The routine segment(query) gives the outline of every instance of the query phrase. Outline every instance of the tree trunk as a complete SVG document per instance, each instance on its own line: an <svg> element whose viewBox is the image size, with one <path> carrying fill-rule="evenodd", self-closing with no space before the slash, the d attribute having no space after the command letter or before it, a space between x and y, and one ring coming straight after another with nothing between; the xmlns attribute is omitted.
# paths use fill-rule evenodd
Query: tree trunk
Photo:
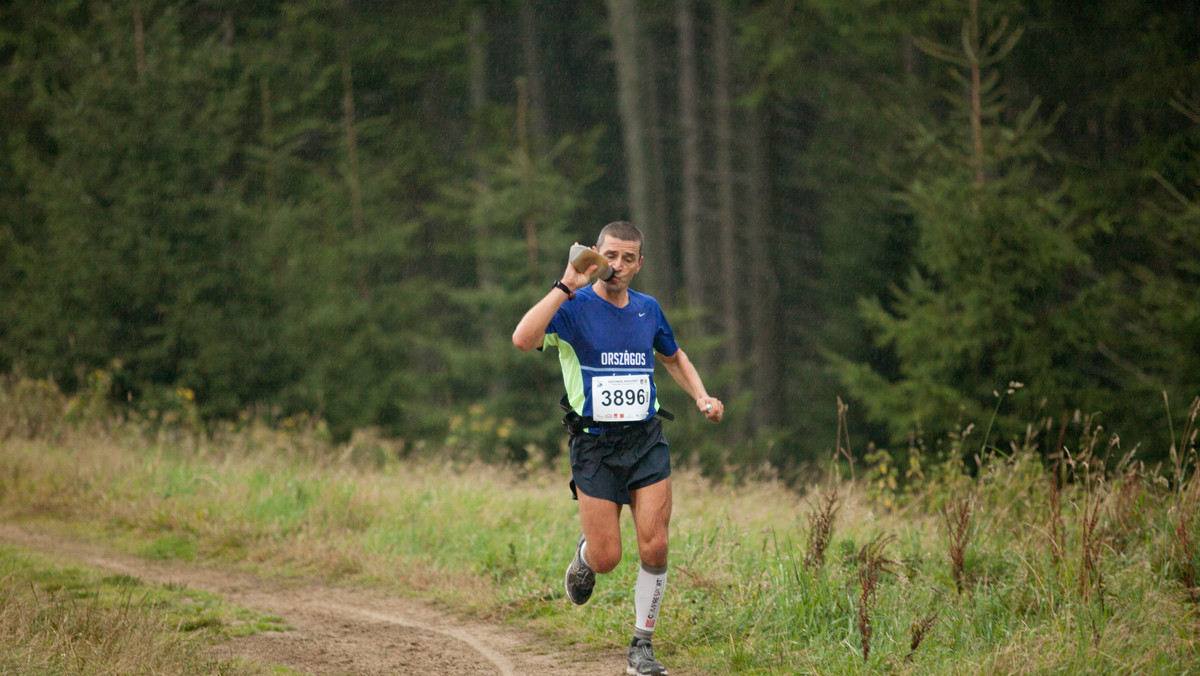
<svg viewBox="0 0 1200 676"><path fill-rule="evenodd" d="M343 28L341 36L342 45L339 51L341 66L342 102L341 100L343 131L345 136L346 158L345 179L348 187L350 199L351 236L358 240L365 235L364 203L359 164L354 82L350 51L351 40L347 28ZM366 299L370 294L369 282L364 266L351 264L356 278L357 293L360 299ZM343 0L343 10L348 16L351 12L350 0Z"/></svg>
<svg viewBox="0 0 1200 676"><path fill-rule="evenodd" d="M746 267L750 272L749 291L745 299L749 304L750 323L756 334L752 342L753 374L753 422L755 430L779 422L781 369L779 346L782 340L778 299L778 282L771 253L771 199L769 145L767 139L770 118L761 106L750 112L745 134L745 143L749 165L748 208L747 221L748 258Z"/></svg>
<svg viewBox="0 0 1200 676"><path fill-rule="evenodd" d="M136 71L138 85L143 85L145 81L146 69L145 37L143 21L140 2L135 4L134 13L134 40Z"/></svg>
<svg viewBox="0 0 1200 676"><path fill-rule="evenodd" d="M695 45L695 31L692 0L678 0L676 17L678 36L678 96L680 131L681 175L682 203L681 207L682 259L684 286L687 304L697 308L705 307L704 278L704 257L701 231L702 203L700 180L701 156L698 104L699 94Z"/></svg>
<svg viewBox="0 0 1200 676"><path fill-rule="evenodd" d="M534 160L531 151L528 130L528 89L524 80L518 80L517 132L520 151L524 158L523 165L523 176L526 189L532 190L534 178ZM524 217L526 243L530 269L530 282L536 285L541 278L541 273L539 269L539 250L536 215L529 210Z"/></svg>
<svg viewBox="0 0 1200 676"><path fill-rule="evenodd" d="M741 363L744 358L741 331L741 311L744 285L740 274L745 268L738 244L738 229L736 209L734 202L735 186L732 142L732 53L731 24L726 0L716 0L714 21L715 97L715 126L716 130L715 157L718 205L719 250L722 317L725 336L724 360L730 375L728 387L733 393L741 390ZM743 430L734 428L734 441L739 441Z"/></svg>
<svg viewBox="0 0 1200 676"><path fill-rule="evenodd" d="M981 72L980 38L978 12L978 0L970 0L969 4L970 24L969 30L970 48L967 54L970 66L971 80L971 119L973 150L972 162L975 174L975 186L982 189L985 181L982 133Z"/></svg>
<svg viewBox="0 0 1200 676"><path fill-rule="evenodd" d="M648 262L642 272L651 293L660 293L665 287L663 280L669 272L665 266L665 224L652 222L653 209L650 190L645 110L641 96L643 77L639 55L640 34L636 0L607 0L618 87L617 96L622 126L631 219L646 235L644 253Z"/></svg>
<svg viewBox="0 0 1200 676"><path fill-rule="evenodd" d="M476 159L475 180L480 185L487 185L489 180L488 171L484 164L484 132L482 122L487 101L487 59L485 43L485 16L482 8L476 6L471 13L469 27L469 102L471 113L471 125L472 153ZM488 297L493 297L500 284L498 270L491 253L494 246L489 219L485 217L471 217L471 224L474 229L477 288ZM482 349L488 354L494 354L503 349L502 343L506 342L503 329L496 308L489 304L483 307L483 320L480 324ZM505 381L500 370L491 370L486 387L489 396L498 397L505 391Z"/></svg>
<svg viewBox="0 0 1200 676"><path fill-rule="evenodd" d="M263 120L262 133L262 142L267 154L267 162L264 180L265 196L268 222L273 220L276 213L277 193L277 151L274 128L274 117L272 111L270 81L267 75L263 75L260 79L261 87L261 112Z"/></svg>
<svg viewBox="0 0 1200 676"><path fill-rule="evenodd" d="M475 178L480 185L486 185L488 177L482 159L484 155L482 121L487 98L487 62L485 44L485 19L483 10L477 7L472 11L469 28L469 101L472 114L472 126L473 152L477 160ZM498 274L490 255L493 245L488 218L481 218L474 222L476 237L476 266L478 285L482 290L498 286Z"/></svg>
<svg viewBox="0 0 1200 676"><path fill-rule="evenodd" d="M648 141L650 196L653 223L658 225L659 250L662 258L654 258L654 268L661 268L663 272L656 292L660 300L673 305L678 301L675 279L678 267L673 252L677 244L677 233L666 225L670 222L668 193L665 167L665 147L666 143L662 110L658 97L657 75L660 71L658 50L648 48L642 56L646 74L642 109L645 114L649 130Z"/></svg>
<svg viewBox="0 0 1200 676"><path fill-rule="evenodd" d="M363 196L359 178L358 143L356 129L353 78L349 54L342 52L342 78L343 92L342 103L343 123L346 146L346 159L347 163L346 178L350 193L352 230L355 236L361 236L364 232Z"/></svg>
<svg viewBox="0 0 1200 676"><path fill-rule="evenodd" d="M521 38L524 61L530 121L530 131L533 147L538 156L543 156L549 151L549 133L546 115L546 104L543 79L544 74L538 49L538 35L533 0L523 0L520 9Z"/></svg>

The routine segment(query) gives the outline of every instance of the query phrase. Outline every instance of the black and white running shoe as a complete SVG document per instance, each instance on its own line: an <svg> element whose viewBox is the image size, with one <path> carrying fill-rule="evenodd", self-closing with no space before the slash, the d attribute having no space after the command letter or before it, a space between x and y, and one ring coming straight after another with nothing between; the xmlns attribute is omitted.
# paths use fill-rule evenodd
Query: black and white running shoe
<svg viewBox="0 0 1200 676"><path fill-rule="evenodd" d="M635 639L628 650L628 666L625 673L629 676L666 676L668 672L666 667L655 659L651 641L643 639Z"/></svg>
<svg viewBox="0 0 1200 676"><path fill-rule="evenodd" d="M585 541L582 533L578 541L574 558L566 570L565 577L565 586L568 597L575 605L583 605L588 601L593 591L595 583L595 572L582 560L581 549Z"/></svg>

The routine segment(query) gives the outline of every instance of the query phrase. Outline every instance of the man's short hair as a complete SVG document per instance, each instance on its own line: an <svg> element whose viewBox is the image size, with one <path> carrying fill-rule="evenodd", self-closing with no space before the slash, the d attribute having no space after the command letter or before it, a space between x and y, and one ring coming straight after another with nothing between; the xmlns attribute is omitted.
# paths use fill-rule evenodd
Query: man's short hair
<svg viewBox="0 0 1200 676"><path fill-rule="evenodd" d="M610 237L621 240L628 241L636 241L638 245L638 254L641 258L644 241L644 236L641 230L630 222L624 221L617 221L607 224L600 232L597 241L596 248L600 249L606 237Z"/></svg>

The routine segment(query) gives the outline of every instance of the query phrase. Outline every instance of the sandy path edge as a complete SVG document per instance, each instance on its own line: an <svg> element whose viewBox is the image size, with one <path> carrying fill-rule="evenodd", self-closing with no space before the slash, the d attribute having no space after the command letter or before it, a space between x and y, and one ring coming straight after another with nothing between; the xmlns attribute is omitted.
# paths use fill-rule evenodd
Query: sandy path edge
<svg viewBox="0 0 1200 676"><path fill-rule="evenodd" d="M17 525L0 523L0 541L62 557L157 584L176 584L221 595L231 603L282 618L294 631L259 633L214 646L213 651L221 657L240 657L271 665L282 665L307 674L348 676L456 674L516 676L526 674L552 674L566 676L613 676L624 672L624 652L616 648L597 652L549 652L533 636L507 627L448 615L418 601L319 584L282 584L244 573L172 561L154 561L108 551L98 545L69 539Z"/></svg>

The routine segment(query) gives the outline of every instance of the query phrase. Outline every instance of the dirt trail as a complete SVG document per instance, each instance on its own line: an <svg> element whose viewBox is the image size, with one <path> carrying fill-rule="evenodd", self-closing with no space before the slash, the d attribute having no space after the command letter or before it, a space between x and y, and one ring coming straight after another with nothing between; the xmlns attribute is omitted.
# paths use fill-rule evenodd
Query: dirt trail
<svg viewBox="0 0 1200 676"><path fill-rule="evenodd" d="M64 557L157 584L170 583L219 594L233 604L282 618L294 631L259 633L213 647L220 657L242 657L270 665L283 665L307 674L349 676L440 674L503 676L547 674L566 676L613 676L624 673L624 652L616 648L599 653L548 653L529 635L492 624L453 617L416 601L315 584L281 584L250 575L182 563L153 561L114 553L94 545L60 538L17 526L0 523L0 541Z"/></svg>

